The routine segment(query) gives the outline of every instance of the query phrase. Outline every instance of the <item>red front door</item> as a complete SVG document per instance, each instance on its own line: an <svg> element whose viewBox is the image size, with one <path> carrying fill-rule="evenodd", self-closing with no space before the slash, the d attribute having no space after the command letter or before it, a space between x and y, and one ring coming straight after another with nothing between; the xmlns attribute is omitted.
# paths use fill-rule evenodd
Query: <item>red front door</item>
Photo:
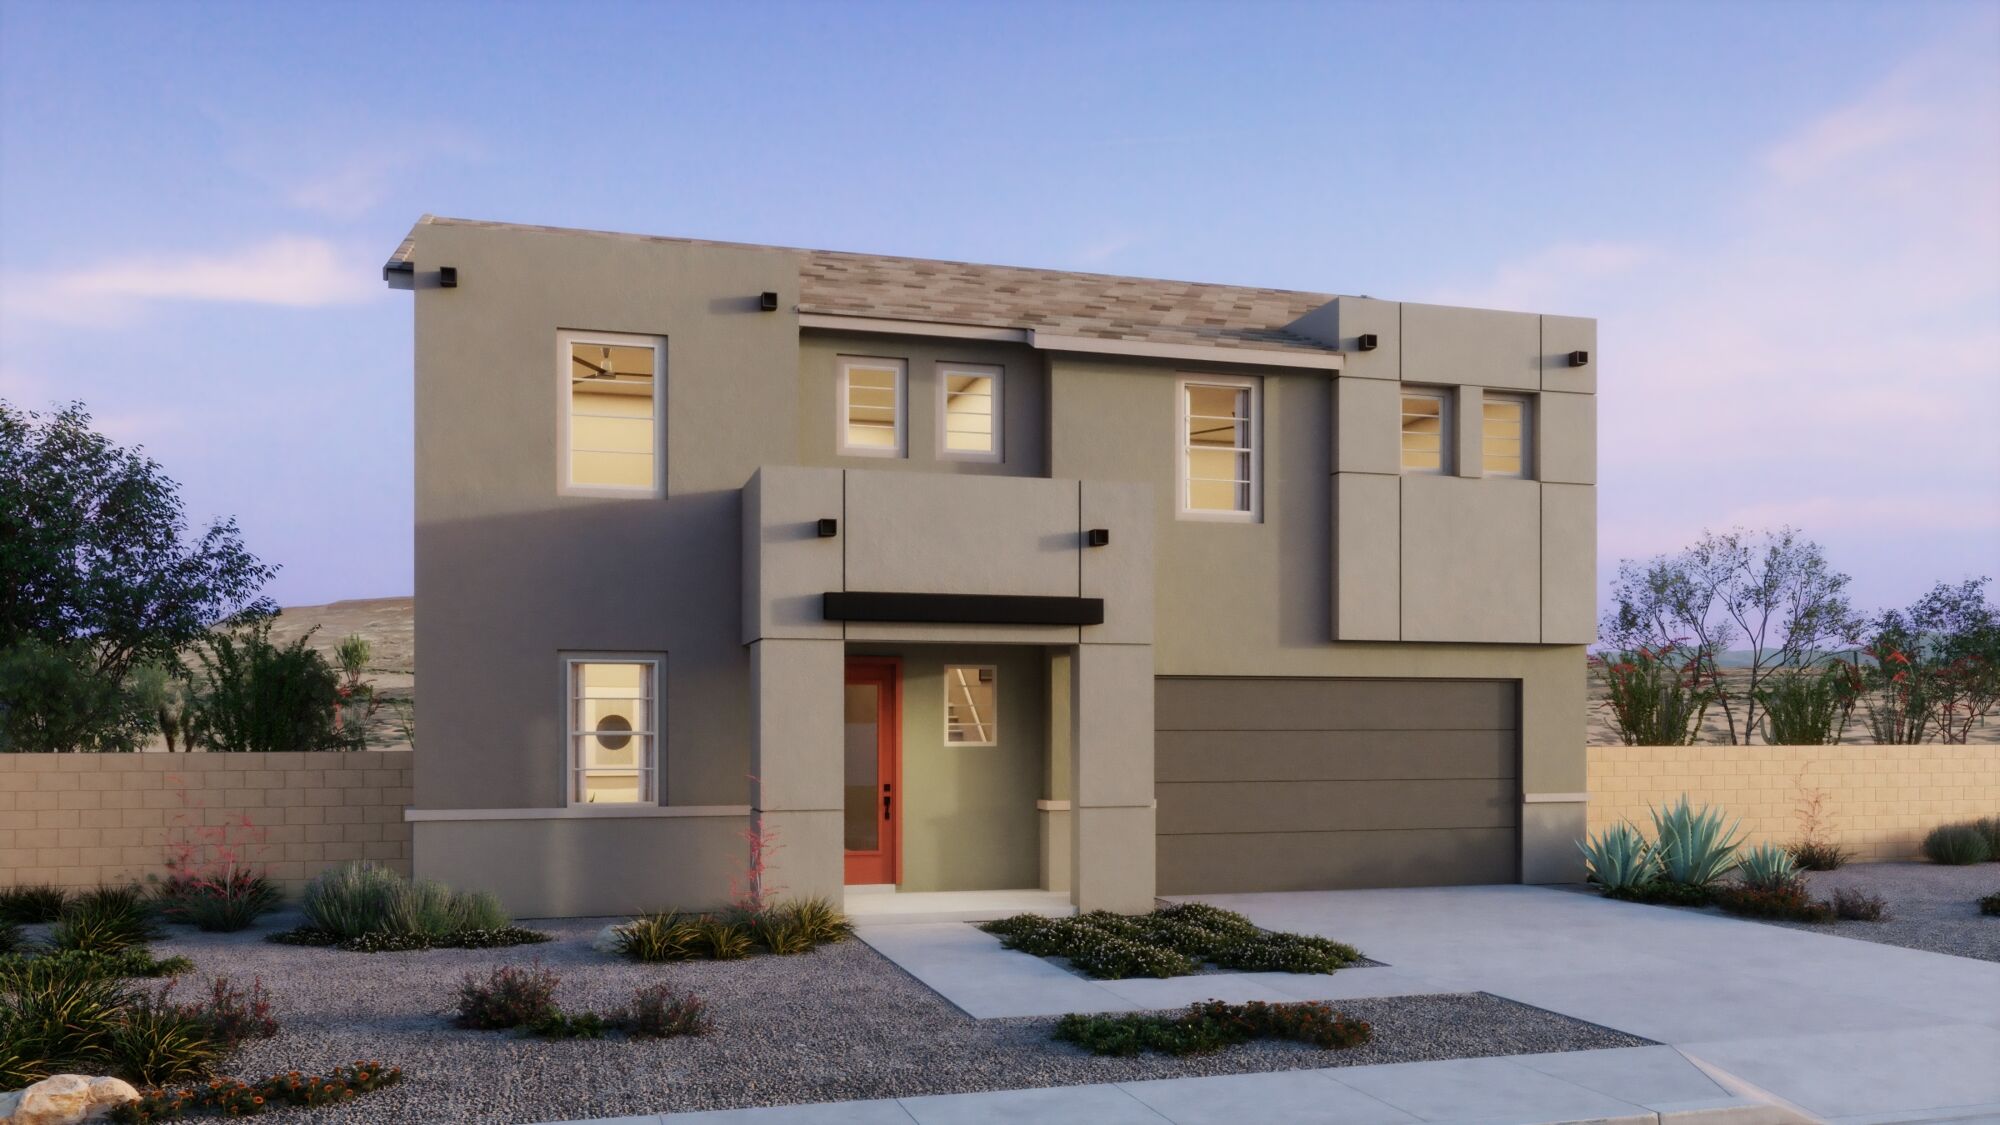
<svg viewBox="0 0 2000 1125"><path fill-rule="evenodd" d="M844 694L845 878L846 884L894 884L900 880L900 663L893 657L848 657L846 665Z"/></svg>

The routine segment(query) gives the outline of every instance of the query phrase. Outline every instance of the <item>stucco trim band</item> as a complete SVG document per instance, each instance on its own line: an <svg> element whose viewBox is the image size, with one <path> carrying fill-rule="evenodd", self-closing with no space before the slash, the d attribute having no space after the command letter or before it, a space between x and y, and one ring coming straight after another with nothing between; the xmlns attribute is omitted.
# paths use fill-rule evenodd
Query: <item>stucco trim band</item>
<svg viewBox="0 0 2000 1125"><path fill-rule="evenodd" d="M404 818L406 822L515 820L711 817L748 816L751 810L749 805L669 806L634 805L630 806L581 806L566 808L440 809L405 809Z"/></svg>
<svg viewBox="0 0 2000 1125"><path fill-rule="evenodd" d="M1072 807L1070 800L1057 800L1041 799L1036 802L1037 809L1043 811L1070 811Z"/></svg>
<svg viewBox="0 0 2000 1125"><path fill-rule="evenodd" d="M1587 803L1591 797L1588 793L1580 792L1572 793L1557 793L1525 794L1522 801L1527 804L1546 803Z"/></svg>

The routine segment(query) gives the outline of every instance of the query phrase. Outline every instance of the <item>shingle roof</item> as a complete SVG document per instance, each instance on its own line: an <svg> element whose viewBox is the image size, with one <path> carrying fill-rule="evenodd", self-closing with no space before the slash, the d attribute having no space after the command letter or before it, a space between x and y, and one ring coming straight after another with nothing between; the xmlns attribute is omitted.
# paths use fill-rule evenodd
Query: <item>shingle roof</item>
<svg viewBox="0 0 2000 1125"><path fill-rule="evenodd" d="M1066 336L1257 350L1332 352L1326 345L1284 331L1286 325L1335 298L1329 294L782 247L746 247L779 250L799 255L800 312L1045 331ZM745 244L434 217L426 215L418 223L581 234L630 240L716 246L741 246ZM392 265L409 261L415 230L389 259Z"/></svg>

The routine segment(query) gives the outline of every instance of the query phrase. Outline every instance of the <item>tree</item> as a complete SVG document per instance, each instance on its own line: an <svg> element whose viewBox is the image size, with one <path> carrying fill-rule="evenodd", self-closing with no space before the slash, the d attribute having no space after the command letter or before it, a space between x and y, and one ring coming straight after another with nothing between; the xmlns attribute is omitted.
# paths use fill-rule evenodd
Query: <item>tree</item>
<svg viewBox="0 0 2000 1125"><path fill-rule="evenodd" d="M1870 721L1878 740L1885 742L1920 742L1931 732L1943 743L1965 743L1973 726L1981 723L2000 701L2000 610L1986 600L1987 578L1981 577L1954 584L1940 582L1905 609L1884 611L1875 621L1868 653L1875 661L1868 674Z"/></svg>
<svg viewBox="0 0 2000 1125"><path fill-rule="evenodd" d="M137 666L153 661L168 666L185 647L227 618L270 614L276 608L257 593L276 571L246 550L234 519L214 522L198 535L191 534L176 485L141 448L124 449L94 431L82 404L71 404L49 415L20 411L0 401L0 651L37 668L31 679L15 674L0 680L0 708L16 711L30 702L23 693L39 692L37 707L54 705L46 693L59 690L68 742L49 749L116 749L105 738L122 720L127 678ZM47 657L52 651L73 671L64 689Z"/></svg>
<svg viewBox="0 0 2000 1125"><path fill-rule="evenodd" d="M237 628L209 632L194 652L201 668L189 722L190 741L218 752L286 752L365 749L364 735L356 723L343 728L340 712L343 699L339 674L320 653L308 646L310 632L281 646L270 640L270 620L265 617Z"/></svg>
<svg viewBox="0 0 2000 1125"><path fill-rule="evenodd" d="M1773 671L1814 668L1860 632L1860 623L1844 592L1850 578L1831 569L1821 547L1788 526L1776 532L1704 532L1696 543L1676 554L1659 556L1645 563L1622 562L1613 589L1614 606L1601 623L1606 642L1623 649L1690 647L1704 680L1714 688L1733 743L1748 743L1758 728L1759 691ZM1721 675L1721 657L1739 642L1749 649L1748 683L1739 693Z"/></svg>

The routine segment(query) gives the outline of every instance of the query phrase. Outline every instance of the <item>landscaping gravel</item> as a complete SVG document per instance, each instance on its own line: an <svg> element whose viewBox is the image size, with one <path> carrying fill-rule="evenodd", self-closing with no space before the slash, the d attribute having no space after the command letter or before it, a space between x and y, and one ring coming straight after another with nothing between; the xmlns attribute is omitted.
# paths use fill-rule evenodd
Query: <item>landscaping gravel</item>
<svg viewBox="0 0 2000 1125"><path fill-rule="evenodd" d="M404 1083L330 1109L282 1111L274 1119L337 1122L529 1122L691 1110L1644 1045L1645 1040L1481 993L1342 1001L1339 1010L1374 1024L1375 1042L1349 1051L1322 1051L1291 1043L1254 1043L1209 1056L1100 1058L1049 1039L1053 1019L972 1020L858 940L799 956L647 965L592 951L589 942L606 919L541 924L558 942L505 949L366 954L268 944L262 933L297 923L281 915L246 934L209 935L178 928L154 950L193 958L198 973L262 978L283 1031L274 1039L254 1042L228 1061L228 1072L247 1079L294 1069L313 1072L361 1059L402 1067ZM607 1010L625 1002L635 986L663 981L695 992L707 1002L715 1027L706 1037L663 1040L546 1041L452 1028L447 1017L462 974L535 959L564 976L556 998L565 1008ZM180 987L192 992L207 983L197 978Z"/></svg>
<svg viewBox="0 0 2000 1125"><path fill-rule="evenodd" d="M2000 892L2000 862L1950 867L1920 861L1850 864L1832 872L1805 872L1813 897L1828 898L1838 889L1857 890L1882 897L1886 905L1885 918L1880 922L1841 921L1828 924L1777 922L1771 924L1983 960L2000 961L2000 917L1981 915L1976 901L1985 895Z"/></svg>

